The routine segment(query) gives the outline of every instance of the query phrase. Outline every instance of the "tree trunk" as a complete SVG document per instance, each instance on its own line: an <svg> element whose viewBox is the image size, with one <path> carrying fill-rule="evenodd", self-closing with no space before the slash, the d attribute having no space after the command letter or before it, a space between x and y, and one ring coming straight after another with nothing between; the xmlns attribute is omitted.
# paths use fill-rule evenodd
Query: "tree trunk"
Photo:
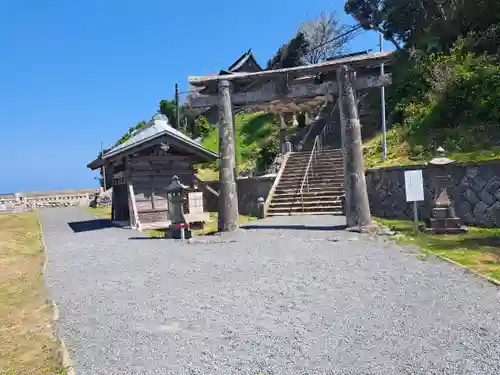
<svg viewBox="0 0 500 375"><path fill-rule="evenodd" d="M346 199L346 212L347 226L362 229L372 224L364 170L364 164L362 144L361 130L354 87L355 77L355 71L346 66L342 66L337 70L337 74L339 89L339 107L341 115L342 127L342 137L344 161Z"/></svg>
<svg viewBox="0 0 500 375"><path fill-rule="evenodd" d="M223 80L219 82L219 146L220 168L219 174L220 186L218 228L218 232L223 232L232 231L238 228L238 204L235 175L235 163L233 122L231 96L231 85L229 81Z"/></svg>

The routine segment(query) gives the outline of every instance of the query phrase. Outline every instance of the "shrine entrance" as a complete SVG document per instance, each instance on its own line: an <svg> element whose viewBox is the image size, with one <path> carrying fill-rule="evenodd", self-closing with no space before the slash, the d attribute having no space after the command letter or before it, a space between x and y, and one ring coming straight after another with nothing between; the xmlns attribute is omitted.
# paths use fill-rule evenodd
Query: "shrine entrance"
<svg viewBox="0 0 500 375"><path fill-rule="evenodd" d="M389 85L391 78L390 74L380 75L380 65L389 62L393 52L380 52L380 53L352 55L312 65L250 73L240 73L212 76L189 77L190 86L200 88L200 92L193 94L189 99L190 106L194 108L204 108L217 106L219 110L219 150L220 164L219 231L232 231L238 227L238 206L235 169L234 108L249 108L280 113L294 112L302 106L314 107L320 103L337 97L340 116L344 170L345 203L344 207L348 227L363 230L371 226L372 222L365 180L361 128L358 111L357 92L365 89ZM245 91L233 90L242 86L246 87Z"/></svg>

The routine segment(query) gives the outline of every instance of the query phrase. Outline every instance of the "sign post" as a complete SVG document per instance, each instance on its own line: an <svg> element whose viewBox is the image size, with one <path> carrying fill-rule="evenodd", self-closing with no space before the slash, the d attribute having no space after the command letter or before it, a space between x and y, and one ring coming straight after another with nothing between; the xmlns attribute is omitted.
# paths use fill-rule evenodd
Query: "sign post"
<svg viewBox="0 0 500 375"><path fill-rule="evenodd" d="M404 172L405 181L405 185L406 201L413 203L413 210L415 230L416 232L418 229L418 206L417 202L424 200L424 194L423 179L422 170L410 170Z"/></svg>

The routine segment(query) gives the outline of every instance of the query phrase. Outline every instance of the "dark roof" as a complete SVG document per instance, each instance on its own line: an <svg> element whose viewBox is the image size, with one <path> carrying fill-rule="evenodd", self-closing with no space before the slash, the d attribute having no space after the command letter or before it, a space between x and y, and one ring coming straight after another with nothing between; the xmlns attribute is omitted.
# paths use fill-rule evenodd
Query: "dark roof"
<svg viewBox="0 0 500 375"><path fill-rule="evenodd" d="M235 73L240 71L247 72L254 72L263 71L262 67L258 64L250 48L246 53L245 53L226 70L230 73Z"/></svg>
<svg viewBox="0 0 500 375"><path fill-rule="evenodd" d="M258 63L253 54L251 49L243 54L226 70L221 70L219 75L225 75L237 73L253 73L260 72L264 70ZM244 84L244 86L238 83L233 86L233 93L241 92L245 92L248 85ZM214 93L212 89L205 87L201 88L198 88L200 94L207 94ZM196 90L196 86L205 86L203 85L198 85L190 85L191 89Z"/></svg>
<svg viewBox="0 0 500 375"><path fill-rule="evenodd" d="M91 169L96 169L102 166L106 160L119 155L123 155L134 152L140 147L151 142L157 141L163 137L166 137L174 141L179 147L197 154L204 160L210 161L218 158L219 155L207 149L197 142L170 126L166 120L155 119L151 126L143 128L125 142L113 148L105 153L99 158L88 164L87 167Z"/></svg>
<svg viewBox="0 0 500 375"><path fill-rule="evenodd" d="M255 58L250 48L249 50L240 56L228 69L224 70L220 70L219 75L226 75L241 72L249 73L250 72L259 72L264 70L258 63Z"/></svg>

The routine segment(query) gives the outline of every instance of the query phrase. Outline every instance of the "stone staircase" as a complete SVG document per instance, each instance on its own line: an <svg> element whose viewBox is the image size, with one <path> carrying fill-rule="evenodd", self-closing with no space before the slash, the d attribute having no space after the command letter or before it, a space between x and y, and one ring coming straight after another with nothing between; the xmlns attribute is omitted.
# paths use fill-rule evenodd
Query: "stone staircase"
<svg viewBox="0 0 500 375"><path fill-rule="evenodd" d="M343 162L341 150L337 149L325 149L321 151L315 151L315 157L311 158L311 151L294 152L290 154L280 178L272 196L267 212L267 216L308 215L342 215L344 190L343 185ZM310 159L313 167L309 170L307 181L304 185L301 194L301 187Z"/></svg>
<svg viewBox="0 0 500 375"><path fill-rule="evenodd" d="M306 214L317 215L326 214L343 215L344 187L344 178L342 152L340 148L342 143L341 138L340 113L338 107L335 103L327 103L318 108L309 129L298 146L299 152L290 153L283 171L271 193L266 212L267 216L300 215ZM359 97L359 115L362 122L372 116L371 107L366 106L363 99L366 95ZM307 171L307 181L301 192L301 186ZM312 163L312 171L307 169L310 159Z"/></svg>

